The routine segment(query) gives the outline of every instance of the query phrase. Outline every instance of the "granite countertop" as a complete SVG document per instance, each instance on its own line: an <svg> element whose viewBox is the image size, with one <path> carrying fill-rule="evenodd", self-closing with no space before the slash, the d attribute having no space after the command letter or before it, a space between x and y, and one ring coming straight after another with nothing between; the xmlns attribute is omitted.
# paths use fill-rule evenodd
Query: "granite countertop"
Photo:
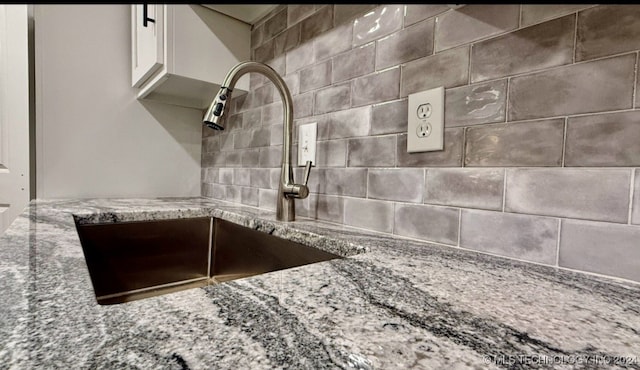
<svg viewBox="0 0 640 370"><path fill-rule="evenodd" d="M0 309L0 368L21 369L39 368L242 369L285 368L297 369L352 368L366 369L559 368L640 368L640 285L633 284L373 233L302 218L293 223L276 222L274 213L204 198L164 198L156 199L34 200L0 239ZM345 253L366 251L349 257L121 304L105 306L97 305L72 214L81 222L141 220L209 215L325 249L342 248Z"/></svg>

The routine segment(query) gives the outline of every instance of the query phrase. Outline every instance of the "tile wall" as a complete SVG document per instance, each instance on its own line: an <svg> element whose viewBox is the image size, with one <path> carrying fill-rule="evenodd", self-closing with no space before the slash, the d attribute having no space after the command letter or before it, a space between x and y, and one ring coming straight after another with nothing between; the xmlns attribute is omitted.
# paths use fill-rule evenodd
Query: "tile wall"
<svg viewBox="0 0 640 370"><path fill-rule="evenodd" d="M442 5L282 5L255 25L252 32L252 53L254 60L268 63L284 77L293 95L295 124L318 122L317 168L312 169L309 198L297 202L297 215L524 260L640 281L640 117L637 70L640 45L640 5L468 5L454 10ZM282 144L282 110L280 99L272 84L258 75L251 75L251 93L234 98L226 132L204 129L202 167L202 195L274 210ZM445 148L442 152L406 153L407 94L439 86L446 86ZM298 147L294 144L294 164ZM298 167L296 179L302 178Z"/></svg>

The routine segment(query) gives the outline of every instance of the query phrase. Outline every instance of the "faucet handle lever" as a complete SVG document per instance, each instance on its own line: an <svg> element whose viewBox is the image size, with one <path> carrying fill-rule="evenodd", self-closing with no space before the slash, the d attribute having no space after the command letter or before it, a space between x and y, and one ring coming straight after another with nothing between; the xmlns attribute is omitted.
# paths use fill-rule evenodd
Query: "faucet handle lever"
<svg viewBox="0 0 640 370"><path fill-rule="evenodd" d="M311 167L313 167L312 161L307 161L306 163L304 175L304 180L303 184L306 186L308 183Z"/></svg>

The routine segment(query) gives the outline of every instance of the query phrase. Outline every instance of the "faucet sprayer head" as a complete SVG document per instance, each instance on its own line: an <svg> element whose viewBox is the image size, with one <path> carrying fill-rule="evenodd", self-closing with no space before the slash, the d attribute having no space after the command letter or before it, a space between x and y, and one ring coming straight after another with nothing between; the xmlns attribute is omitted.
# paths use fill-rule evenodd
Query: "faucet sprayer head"
<svg viewBox="0 0 640 370"><path fill-rule="evenodd" d="M203 123L209 127L216 130L224 130L224 120L223 116L225 112L226 104L230 99L232 90L229 88L223 86L218 93L205 114L203 119Z"/></svg>

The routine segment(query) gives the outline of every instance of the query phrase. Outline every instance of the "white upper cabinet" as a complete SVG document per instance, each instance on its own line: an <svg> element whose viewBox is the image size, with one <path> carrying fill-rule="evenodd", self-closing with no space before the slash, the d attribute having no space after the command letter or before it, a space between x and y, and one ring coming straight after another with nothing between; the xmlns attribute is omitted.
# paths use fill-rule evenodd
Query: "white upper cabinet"
<svg viewBox="0 0 640 370"><path fill-rule="evenodd" d="M170 104L202 109L207 107L217 92L228 71L236 64L250 59L250 25L223 14L199 5L156 5L148 4L146 28L144 22L144 5L132 5L132 86L140 88L138 99L154 100ZM249 87L248 78L243 78L236 85L238 89L247 91Z"/></svg>
<svg viewBox="0 0 640 370"><path fill-rule="evenodd" d="M132 5L132 86L139 87L154 73L159 70L163 63L164 59L163 15L163 6L150 4L139 5Z"/></svg>

